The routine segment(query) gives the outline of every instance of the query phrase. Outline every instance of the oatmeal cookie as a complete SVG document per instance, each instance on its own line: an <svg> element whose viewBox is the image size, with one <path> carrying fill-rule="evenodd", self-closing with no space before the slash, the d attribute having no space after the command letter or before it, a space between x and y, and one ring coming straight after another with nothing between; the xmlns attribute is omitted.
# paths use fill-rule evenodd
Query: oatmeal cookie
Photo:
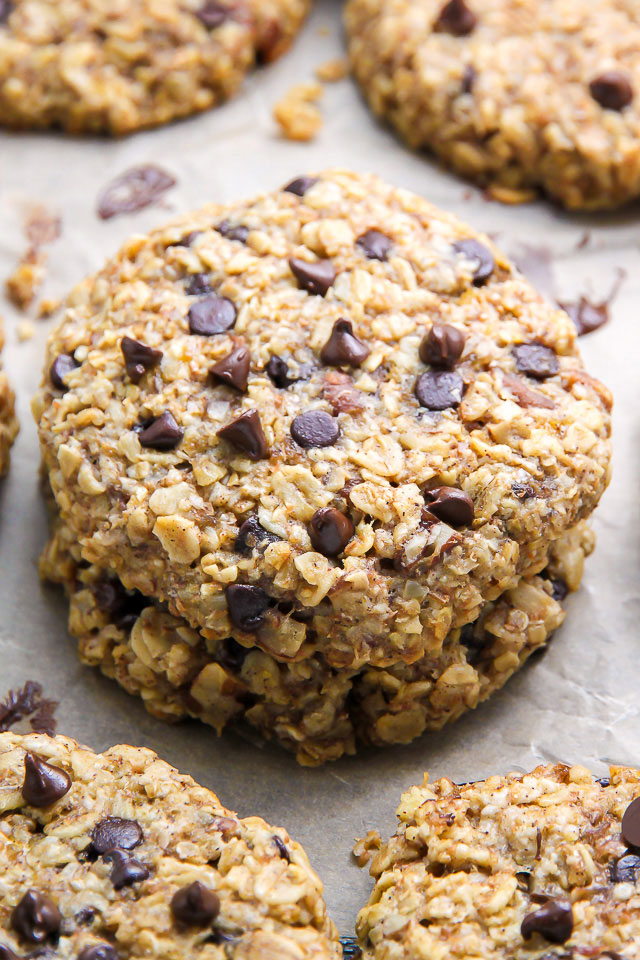
<svg viewBox="0 0 640 960"><path fill-rule="evenodd" d="M549 566L555 547L591 513L608 481L610 394L581 367L574 326L564 312L550 308L490 242L414 195L370 177L335 171L302 178L251 202L206 208L144 238L136 237L98 275L83 282L70 296L62 322L49 340L43 387L34 402L45 468L67 542L76 543L79 558L154 601L203 637L210 652L227 639L302 671L318 658L338 674L442 660L444 648L494 602Z"/></svg>
<svg viewBox="0 0 640 960"><path fill-rule="evenodd" d="M450 958L454 960L503 960L567 960L587 957L602 960L637 960L640 956L640 894L637 881L640 868L640 770L618 766L611 767L609 778L595 779L585 767L560 764L539 767L529 774L511 774L459 786L446 778L409 789L400 800L398 832L374 855L370 869L376 883L367 906L361 911L356 925L365 960L401 960L405 958Z"/></svg>
<svg viewBox="0 0 640 960"><path fill-rule="evenodd" d="M146 956L174 960L196 954L205 960L220 960L231 955L239 960L336 960L341 955L335 928L327 916L320 882L301 847L281 828L273 828L258 817L241 818L224 808L216 796L145 749L119 745L99 755L67 738L0 733L0 957L6 960L43 954L76 960L113 960Z"/></svg>
<svg viewBox="0 0 640 960"><path fill-rule="evenodd" d="M10 458L10 449L18 432L19 427L15 412L15 401L14 394L4 371L0 367L0 477L8 470ZM0 351L4 344L4 333L0 321Z"/></svg>
<svg viewBox="0 0 640 960"><path fill-rule="evenodd" d="M0 124L13 128L61 128L70 132L103 132L119 135L162 124L209 108L230 96L237 88L246 72L258 62L273 60L285 50L297 32L308 10L309 0L167 0L115 0L107 5L103 0L0 0Z"/></svg>
<svg viewBox="0 0 640 960"><path fill-rule="evenodd" d="M412 148L428 148L456 172L490 188L495 197L509 201L529 198L536 187L571 209L614 208L640 195L640 7L625 0L483 0L349 0L345 13L353 70L374 112L390 121Z"/></svg>

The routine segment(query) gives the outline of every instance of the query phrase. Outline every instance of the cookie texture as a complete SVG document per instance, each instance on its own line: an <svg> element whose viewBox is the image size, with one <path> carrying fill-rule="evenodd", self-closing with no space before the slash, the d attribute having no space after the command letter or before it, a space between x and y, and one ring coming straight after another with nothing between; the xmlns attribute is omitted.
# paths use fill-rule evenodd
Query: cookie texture
<svg viewBox="0 0 640 960"><path fill-rule="evenodd" d="M327 917L320 882L301 847L281 828L273 828L258 817L241 818L224 808L216 796L145 749L122 745L97 754L65 737L0 733L0 956L42 955L93 960L154 957L173 960L194 954L212 960L231 956L245 960L337 960L340 954L336 931Z"/></svg>
<svg viewBox="0 0 640 960"><path fill-rule="evenodd" d="M609 480L609 393L582 368L570 319L547 305L488 241L414 195L345 171L304 178L248 203L206 208L128 246L97 275L76 288L48 347L43 386L34 403L46 473L53 497L54 537L43 558L43 574L65 583L73 598L72 632L82 638L83 655L132 687L157 689L144 697L160 713L170 664L171 712L198 712L211 720L234 683L248 685L243 711L257 726L294 745L300 758L312 763L352 748L353 737L337 731L360 726L354 690L371 680L375 717L392 712L393 724L361 723L373 741L404 741L474 705L509 676L562 620L551 579L557 566L566 589L576 589L592 539L584 524ZM124 640L95 584L102 578L148 598L146 639L135 629ZM473 624L489 623L497 642L480 677L467 644ZM272 699L283 720L262 717L261 704ZM413 720L406 713L406 699L423 704ZM328 745L306 751L317 731ZM166 649L155 642L161 612ZM173 629L187 629L180 653ZM102 638L89 653L91 628ZM402 689L399 706L386 709Z"/></svg>
<svg viewBox="0 0 640 960"><path fill-rule="evenodd" d="M19 427L15 412L15 397L5 372L0 367L0 477L8 470L10 459L10 449L18 432ZM4 344L4 333L0 322L0 351Z"/></svg>
<svg viewBox="0 0 640 960"><path fill-rule="evenodd" d="M492 195L509 203L531 198L535 187L572 209L612 208L640 195L640 61L636 53L640 42L640 9L629 0L541 0L372 0L349 0L345 13L353 70L374 113L390 121L412 148L428 148L456 172L490 188Z"/></svg>
<svg viewBox="0 0 640 960"><path fill-rule="evenodd" d="M635 844L640 840L640 770L611 766L609 778L597 779L583 766L560 764L538 767L530 774L511 774L459 786L446 778L409 789L403 796L397 812L399 823L396 834L374 855L370 869L376 883L368 904L358 915L357 929L365 960L420 958L555 960L584 957L636 960L640 955L640 896L637 883L640 861Z"/></svg>
<svg viewBox="0 0 640 960"><path fill-rule="evenodd" d="M166 0L161 4L148 0L117 0L108 4L100 0L2 0L0 7L0 124L13 128L61 128L69 132L104 132L119 135L162 124L212 107L231 95L254 64L275 59L292 41L308 10L310 0Z"/></svg>

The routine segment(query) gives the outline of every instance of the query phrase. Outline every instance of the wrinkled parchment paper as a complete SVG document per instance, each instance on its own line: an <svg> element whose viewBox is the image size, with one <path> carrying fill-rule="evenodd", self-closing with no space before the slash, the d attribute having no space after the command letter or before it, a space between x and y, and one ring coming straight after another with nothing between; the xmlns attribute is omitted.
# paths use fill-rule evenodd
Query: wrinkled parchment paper
<svg viewBox="0 0 640 960"><path fill-rule="evenodd" d="M395 184L413 189L496 237L508 252L543 247L552 249L554 279L559 299L571 300L588 293L604 299L621 267L628 275L614 304L610 323L580 341L590 370L612 387L616 399L614 477L594 521L599 546L588 564L582 589L568 601L568 618L545 654L528 665L493 699L442 732L425 736L410 746L362 753L321 769L303 770L281 749L229 733L219 740L210 729L195 722L169 728L146 714L142 704L95 671L80 665L66 629L67 603L58 591L40 584L35 563L46 536L46 517L37 487L38 451L29 405L40 376L44 339L54 320L34 320L35 338L18 343L17 324L22 317L0 296L7 337L4 361L16 389L21 428L9 477L0 487L0 693L31 678L42 683L47 696L59 699L58 729L99 750L119 741L148 746L215 791L227 805L243 814L259 813L274 824L282 824L304 845L325 883L327 903L342 935L352 935L356 913L368 895L371 880L350 859L353 838L376 826L388 836L401 791L421 779L424 769L462 782L558 759L589 764L602 773L608 761L640 764L639 623L640 336L637 298L640 291L640 216L637 208L607 217L569 216L543 202L514 208L484 201L481 193L440 171L430 160L408 153L390 132L375 124L349 78L327 87L323 99L324 127L312 145L280 140L271 118L272 105L293 83L311 79L314 67L344 52L339 2L317 0L314 12L292 52L280 62L247 79L243 92L225 107L181 123L119 141L71 139L56 136L0 133L0 283L13 270L26 245L23 230L24 210L37 201L62 217L62 237L50 246L45 296L59 296L118 248L128 234L146 230L207 201L230 199L277 187L299 173L334 165L374 171ZM97 196L111 179L132 165L154 161L175 175L178 183L156 207L103 222L94 215Z"/></svg>

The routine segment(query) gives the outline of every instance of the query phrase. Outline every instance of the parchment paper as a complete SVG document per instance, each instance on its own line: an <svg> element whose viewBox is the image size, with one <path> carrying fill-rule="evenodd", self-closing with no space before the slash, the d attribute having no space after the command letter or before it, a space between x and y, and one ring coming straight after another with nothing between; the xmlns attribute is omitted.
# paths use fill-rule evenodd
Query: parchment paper
<svg viewBox="0 0 640 960"><path fill-rule="evenodd" d="M325 883L329 909L342 935L351 935L356 914L368 895L371 880L350 859L352 839L377 826L385 836L394 829L394 813L401 791L422 778L423 770L465 781L557 759L586 763L603 773L608 761L640 763L638 477L640 456L638 299L640 272L638 208L611 217L571 217L544 203L511 208L484 201L481 193L440 171L430 160L410 154L390 132L375 124L349 78L326 88L323 105L325 121L321 134L310 146L280 140L271 119L271 107L292 83L312 78L313 67L344 52L339 2L317 0L315 11L289 56L247 80L243 92L225 107L181 123L121 141L69 139L60 136L0 134L0 282L10 273L26 246L22 227L25 206L40 201L63 218L62 236L51 248L45 295L61 295L86 273L95 270L131 232L143 232L180 212L213 200L225 200L277 187L299 173L334 165L374 171L393 182L414 190L494 235L509 252L525 245L551 247L557 292L565 301L590 291L605 297L620 266L628 272L608 325L580 341L590 370L612 387L616 398L614 478L593 521L599 544L588 564L582 590L568 601L568 617L546 653L529 664L492 700L442 732L424 737L407 747L365 752L321 769L303 770L282 750L229 733L219 740L209 728L194 722L170 728L146 714L142 704L95 671L80 665L66 629L67 603L57 590L40 585L35 564L46 535L45 513L37 487L38 451L29 403L40 377L43 343L52 321L36 321L37 335L27 343L17 342L18 313L0 298L7 336L5 363L17 393L21 429L9 477L0 488L0 693L31 678L42 683L48 696L59 700L58 729L100 750L116 742L147 745L215 791L226 804L244 814L259 813L275 824L282 824L303 843ZM96 198L105 184L130 165L156 161L179 180L162 205L102 223L95 215ZM586 229L591 233L587 247L576 249Z"/></svg>

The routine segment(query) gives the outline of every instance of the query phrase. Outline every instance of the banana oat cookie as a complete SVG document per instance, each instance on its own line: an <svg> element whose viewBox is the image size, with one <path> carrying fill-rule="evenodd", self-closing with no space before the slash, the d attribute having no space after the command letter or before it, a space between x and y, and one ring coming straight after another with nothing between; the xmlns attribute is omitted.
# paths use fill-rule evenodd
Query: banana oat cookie
<svg viewBox="0 0 640 960"><path fill-rule="evenodd" d="M14 960L27 956L54 956L71 960L120 960L150 956L170 960L197 955L205 960L221 960L232 955L237 960L337 960L340 954L336 930L327 916L320 882L301 847L281 828L273 828L258 817L241 818L223 807L216 796L145 749L121 745L97 754L67 738L0 733L0 958Z"/></svg>
<svg viewBox="0 0 640 960"><path fill-rule="evenodd" d="M610 394L582 368L571 319L544 303L490 242L414 195L367 176L335 171L301 178L254 201L206 208L146 237L135 237L100 273L77 287L49 344L43 386L34 403L45 468L55 504L56 534L42 566L45 573L81 595L73 632L84 639L95 610L103 611L91 628L98 634L115 623L104 598L93 603L80 588L104 579L147 599L150 632L132 630L124 655L121 632L85 656L145 693L161 713L166 675L188 711L214 715L238 682L248 686L235 705L268 731L260 704L273 699L275 735L296 745L321 732L328 745L360 701L347 688L374 682L377 715L399 694L398 717L380 733L365 722L365 737L386 742L406 740L475 704L508 677L562 619L551 582L537 576L559 564L569 588L576 589L592 541L584 523L608 482ZM479 675L466 642L496 604L506 621L490 629L500 638L489 684ZM141 662L132 679L111 661L132 654ZM163 650L149 617L170 617ZM407 700L425 702L420 721L402 717ZM341 734L327 756L353 748ZM307 707L301 694L317 690Z"/></svg>
<svg viewBox="0 0 640 960"><path fill-rule="evenodd" d="M5 372L0 367L0 477L8 470L10 458L10 449L18 432L18 423L15 413L15 397ZM0 322L0 351L4 344L4 333Z"/></svg>
<svg viewBox="0 0 640 960"><path fill-rule="evenodd" d="M434 960L503 960L637 960L640 956L640 770L612 766L609 778L595 779L585 767L560 764L539 767L529 774L511 774L460 786L446 779L412 788L404 794L397 812L399 824L396 834L375 854L370 869L376 883L367 906L360 913L356 927L365 960L397 960L419 958Z"/></svg>
<svg viewBox="0 0 640 960"><path fill-rule="evenodd" d="M454 0L348 0L346 16L353 70L374 112L388 119L412 148L428 148L455 171L491 188L495 197L510 201L527 198L537 187L571 209L613 208L640 195L640 7L629 0Z"/></svg>
<svg viewBox="0 0 640 960"><path fill-rule="evenodd" d="M16 128L61 128L71 132L104 132L119 135L167 122L206 109L229 97L236 89L247 71L257 63L276 59L292 41L308 10L309 0L164 0L160 3L145 0L0 0L0 125Z"/></svg>

